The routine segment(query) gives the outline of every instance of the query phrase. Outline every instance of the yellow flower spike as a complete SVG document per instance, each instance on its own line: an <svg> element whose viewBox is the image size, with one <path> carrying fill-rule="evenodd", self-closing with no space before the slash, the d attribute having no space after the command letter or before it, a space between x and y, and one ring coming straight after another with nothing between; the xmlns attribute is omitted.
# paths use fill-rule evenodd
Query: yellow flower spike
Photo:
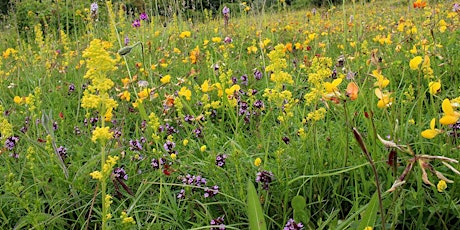
<svg viewBox="0 0 460 230"><path fill-rule="evenodd" d="M99 140L103 143L108 140L112 138L113 136L113 132L110 132L109 127L105 127L101 128L102 127L95 127L97 128L93 131L93 135L91 139L94 143L95 142L98 140Z"/></svg>
<svg viewBox="0 0 460 230"><path fill-rule="evenodd" d="M92 171L94 172L90 173L90 176L94 179L98 180L102 179L102 173L99 171Z"/></svg>
<svg viewBox="0 0 460 230"><path fill-rule="evenodd" d="M376 88L374 92L375 92L375 94L379 99L379 100L377 104L378 108L382 108L389 107L392 103L394 99L390 97L392 93L391 92L387 92L383 93L379 88Z"/></svg>
<svg viewBox="0 0 460 230"><path fill-rule="evenodd" d="M460 118L460 113L453 110L452 104L451 103L449 99L445 99L442 104L442 109L444 113L444 116L440 119L440 123L444 125L451 125L456 123Z"/></svg>
<svg viewBox="0 0 460 230"><path fill-rule="evenodd" d="M418 56L414 57L414 58L410 60L409 65L411 70L417 70L419 69L419 65L421 64L423 60L421 56Z"/></svg>
<svg viewBox="0 0 460 230"><path fill-rule="evenodd" d="M432 95L434 95L440 92L441 88L441 83L439 79L437 82L430 82L429 85L429 93Z"/></svg>
<svg viewBox="0 0 460 230"><path fill-rule="evenodd" d="M429 139L431 139L438 135L440 132L441 134L441 130L435 128L436 119L434 118L433 118L430 123L430 129L425 130L421 133L422 137Z"/></svg>
<svg viewBox="0 0 460 230"><path fill-rule="evenodd" d="M386 87L390 82L390 80L384 77L378 70L374 70L373 72L372 70L372 77L373 75L376 79L377 77L377 82L373 83L375 84L373 85L382 89Z"/></svg>

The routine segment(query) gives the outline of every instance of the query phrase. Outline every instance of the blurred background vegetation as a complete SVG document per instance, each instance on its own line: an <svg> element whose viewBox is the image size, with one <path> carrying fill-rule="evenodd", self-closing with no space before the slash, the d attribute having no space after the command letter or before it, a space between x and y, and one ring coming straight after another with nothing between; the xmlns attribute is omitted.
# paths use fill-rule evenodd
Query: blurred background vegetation
<svg viewBox="0 0 460 230"><path fill-rule="evenodd" d="M341 4L343 0L247 0L245 1L239 0L140 0L113 0L112 3L117 7L126 7L128 14L134 15L142 12L146 12L150 15L162 16L169 19L173 15L179 16L183 19L201 20L205 20L204 10L214 17L219 14L224 6L230 8L231 14L238 15L242 13L248 7L250 7L250 13L257 13L262 11L288 9L293 10L330 5ZM18 30L24 33L28 31L38 22L45 26L52 26L63 30L70 33L77 32L76 26L84 22L82 15L88 15L88 11L92 2L96 2L101 6L104 6L104 1L100 0L96 1L86 0L0 0L0 20L7 21L4 19L13 19L18 25ZM100 13L104 13L104 7L100 8Z"/></svg>

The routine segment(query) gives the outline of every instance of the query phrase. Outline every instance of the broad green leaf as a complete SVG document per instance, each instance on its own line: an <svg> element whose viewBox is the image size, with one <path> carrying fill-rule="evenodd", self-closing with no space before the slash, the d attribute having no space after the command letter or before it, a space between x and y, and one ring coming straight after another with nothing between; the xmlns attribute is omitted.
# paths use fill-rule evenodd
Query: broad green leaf
<svg viewBox="0 0 460 230"><path fill-rule="evenodd" d="M366 228L367 226L374 227L375 221L376 221L377 213L379 205L378 198L378 192L375 192L368 204L367 208L363 215L360 223L358 227L359 230L362 230Z"/></svg>
<svg viewBox="0 0 460 230"><path fill-rule="evenodd" d="M299 195L297 196L296 196L292 199L291 204L294 210L299 210L297 211L304 210L306 206L306 202L305 198Z"/></svg>
<svg viewBox="0 0 460 230"><path fill-rule="evenodd" d="M265 230L267 229L266 224L264 219L264 215L260 201L257 193L253 183L249 180L247 184L247 205L248 211L249 225L249 229L252 230Z"/></svg>
<svg viewBox="0 0 460 230"><path fill-rule="evenodd" d="M293 207L293 214L294 220L302 222L305 225L309 223L309 215L307 214L306 207L306 202L305 198L299 195L293 198L291 202L291 206Z"/></svg>

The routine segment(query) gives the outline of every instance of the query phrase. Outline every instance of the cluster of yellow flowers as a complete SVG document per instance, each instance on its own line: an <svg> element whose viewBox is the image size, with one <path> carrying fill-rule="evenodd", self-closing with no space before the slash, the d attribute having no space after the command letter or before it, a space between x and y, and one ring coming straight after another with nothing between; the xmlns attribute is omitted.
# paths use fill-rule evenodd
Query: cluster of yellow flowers
<svg viewBox="0 0 460 230"><path fill-rule="evenodd" d="M13 127L8 121L4 115L4 109L2 105L0 105L0 141L2 142L8 137L12 136L13 134Z"/></svg>
<svg viewBox="0 0 460 230"><path fill-rule="evenodd" d="M306 104L309 105L314 102L315 102L325 94L324 81L327 78L332 75L332 70L330 69L332 66L332 59L328 57L314 57L311 66L310 70L312 71L308 75L308 82L310 86L310 91L304 95L304 99L306 100Z"/></svg>
<svg viewBox="0 0 460 230"><path fill-rule="evenodd" d="M118 156L108 156L108 158L104 163L102 172L100 171L94 171L89 175L94 179L101 180L105 180L112 172L113 167L114 167L117 162L119 158Z"/></svg>
<svg viewBox="0 0 460 230"><path fill-rule="evenodd" d="M447 99L447 98L443 100L442 105L442 109L444 113L443 117L440 118L439 121L442 125L452 125L457 123L457 122L460 118L460 111L456 111L454 108L458 109L459 107L460 109L460 97L451 100ZM430 122L430 129L424 130L421 134L424 138L431 139L435 137L439 134L443 132L442 130L438 129L436 129L436 118L433 118Z"/></svg>
<svg viewBox="0 0 460 230"><path fill-rule="evenodd" d="M83 53L83 57L87 59L86 63L88 69L84 77L91 80L91 85L84 91L82 101L82 107L88 109L97 109L101 114L105 114L105 120L111 120L113 109L117 107L117 102L109 96L108 91L114 86L114 82L111 79L107 78L107 74L117 69L116 65L120 59L120 57L112 58L110 54L107 50L112 46L111 43L103 41L98 39L94 39ZM97 139L94 136L93 139Z"/></svg>
<svg viewBox="0 0 460 230"><path fill-rule="evenodd" d="M270 60L270 65L266 66L266 71L271 71L270 80L276 83L275 88L277 89L281 89L284 83L285 84L293 84L294 82L291 75L283 70L287 67L287 62L285 58L285 45L281 44L279 44L275 46L274 50L269 53L268 56Z"/></svg>

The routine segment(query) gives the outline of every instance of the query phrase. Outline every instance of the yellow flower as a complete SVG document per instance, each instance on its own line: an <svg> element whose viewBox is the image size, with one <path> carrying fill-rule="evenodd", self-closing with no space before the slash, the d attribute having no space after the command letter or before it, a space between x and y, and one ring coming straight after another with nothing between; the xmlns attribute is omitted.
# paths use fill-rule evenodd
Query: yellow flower
<svg viewBox="0 0 460 230"><path fill-rule="evenodd" d="M181 50L175 47L174 46L173 52L177 54L181 54Z"/></svg>
<svg viewBox="0 0 460 230"><path fill-rule="evenodd" d="M240 90L240 86L236 84L230 87L231 88L225 89L226 96L227 95L232 95L236 92Z"/></svg>
<svg viewBox="0 0 460 230"><path fill-rule="evenodd" d="M417 70L419 69L419 65L421 64L423 60L421 56L418 56L414 57L414 58L410 60L409 65L411 70Z"/></svg>
<svg viewBox="0 0 460 230"><path fill-rule="evenodd" d="M372 230L374 229L370 226L368 226L363 229L365 230Z"/></svg>
<svg viewBox="0 0 460 230"><path fill-rule="evenodd" d="M13 54L13 55L19 52L17 51L16 50L12 48L9 48L5 50L2 54L3 58L5 59L9 57L9 56Z"/></svg>
<svg viewBox="0 0 460 230"><path fill-rule="evenodd" d="M258 49L257 48L256 46L251 46L247 48L247 52L248 54L255 53L256 53Z"/></svg>
<svg viewBox="0 0 460 230"><path fill-rule="evenodd" d="M188 139L184 139L183 142L182 142L184 146L187 146L189 142L189 140Z"/></svg>
<svg viewBox="0 0 460 230"><path fill-rule="evenodd" d="M201 86L201 91L204 93L206 93L211 90L210 83L209 85L209 80L205 80Z"/></svg>
<svg viewBox="0 0 460 230"><path fill-rule="evenodd" d="M170 156L172 160L176 160L177 156L177 155L173 153L171 154L170 155Z"/></svg>
<svg viewBox="0 0 460 230"><path fill-rule="evenodd" d="M254 165L258 167L260 166L262 162L261 158L256 158L254 162Z"/></svg>
<svg viewBox="0 0 460 230"><path fill-rule="evenodd" d="M440 92L441 86L441 82L439 81L435 82L430 82L429 85L429 93L433 95L438 94L436 93Z"/></svg>
<svg viewBox="0 0 460 230"><path fill-rule="evenodd" d="M127 88L129 83L130 83L130 79L128 78L124 78L122 79L121 79L123 86L123 88Z"/></svg>
<svg viewBox="0 0 460 230"><path fill-rule="evenodd" d="M206 145L202 145L200 148L201 153L202 152L206 151L207 147Z"/></svg>
<svg viewBox="0 0 460 230"><path fill-rule="evenodd" d="M109 131L109 127L105 127L101 128L102 127L95 127L97 128L93 131L93 135L91 139L94 143L95 142L98 140L99 140L102 142L104 142L112 138L114 133Z"/></svg>
<svg viewBox="0 0 460 230"><path fill-rule="evenodd" d="M134 217L128 217L127 213L124 210L121 214L120 218L122 219L122 223L124 224L128 224L129 223L134 224L136 223L133 218Z"/></svg>
<svg viewBox="0 0 460 230"><path fill-rule="evenodd" d="M446 31L447 27L447 24L442 18L439 22L439 29L441 33L444 33Z"/></svg>
<svg viewBox="0 0 460 230"><path fill-rule="evenodd" d="M451 103L449 99L445 99L442 103L442 109L444 113L444 116L440 119L440 123L444 125L451 125L456 123L460 118L460 113L456 111L454 111Z"/></svg>
<svg viewBox="0 0 460 230"><path fill-rule="evenodd" d="M447 187L446 181L442 180L440 180L437 185L437 189L439 192L443 192Z"/></svg>
<svg viewBox="0 0 460 230"><path fill-rule="evenodd" d="M212 40L212 42L216 43L220 43L221 42L221 38L219 37L214 37L210 40Z"/></svg>
<svg viewBox="0 0 460 230"><path fill-rule="evenodd" d="M189 31L185 31L183 32L179 35L180 39L181 37L182 39L191 37L191 32Z"/></svg>
<svg viewBox="0 0 460 230"><path fill-rule="evenodd" d="M114 110L111 108L107 109L107 110L104 116L105 116L105 121L111 121L113 117L112 111Z"/></svg>
<svg viewBox="0 0 460 230"><path fill-rule="evenodd" d="M178 93L179 96L183 96L187 99L186 100L190 101L191 99L191 91L186 87L182 87Z"/></svg>
<svg viewBox="0 0 460 230"><path fill-rule="evenodd" d="M22 104L24 100L20 97L19 96L15 96L14 99L13 99L16 104Z"/></svg>
<svg viewBox="0 0 460 230"><path fill-rule="evenodd" d="M433 138L440 133L441 133L441 130L435 128L436 119L434 118L433 118L430 123L430 129L425 130L421 133L422 137L429 139L431 139Z"/></svg>
<svg viewBox="0 0 460 230"><path fill-rule="evenodd" d="M392 93L388 92L383 93L379 88L376 88L374 92L375 92L375 95L379 98L378 105L377 103L378 108L383 108L388 107L392 104L393 100L394 99L390 97Z"/></svg>
<svg viewBox="0 0 460 230"><path fill-rule="evenodd" d="M119 96L121 100L125 100L129 102L130 100L130 95L131 95L129 91L125 90L125 91L119 94Z"/></svg>
<svg viewBox="0 0 460 230"><path fill-rule="evenodd" d="M90 173L90 176L93 178L91 179L95 179L99 180L102 179L102 173L99 171L92 171L94 172Z"/></svg>
<svg viewBox="0 0 460 230"><path fill-rule="evenodd" d="M148 97L150 93L149 89L145 88L143 90L138 93L139 99L143 100L144 99Z"/></svg>
<svg viewBox="0 0 460 230"><path fill-rule="evenodd" d="M414 45L412 49L410 51L411 54L416 54L418 51L416 46Z"/></svg>
<svg viewBox="0 0 460 230"><path fill-rule="evenodd" d="M166 84L170 82L171 81L171 77L169 74L164 76L160 79L160 81L162 84Z"/></svg>
<svg viewBox="0 0 460 230"><path fill-rule="evenodd" d="M386 87L390 82L389 79L388 79L381 74L378 70L374 70L372 73L372 77L373 75L376 79L377 77L377 82L374 83L374 86L378 87L382 89Z"/></svg>
<svg viewBox="0 0 460 230"><path fill-rule="evenodd" d="M338 93L338 91L339 91L337 87L342 81L342 79L340 78L338 78L336 79L331 82L325 82L324 85L325 89L327 93Z"/></svg>

